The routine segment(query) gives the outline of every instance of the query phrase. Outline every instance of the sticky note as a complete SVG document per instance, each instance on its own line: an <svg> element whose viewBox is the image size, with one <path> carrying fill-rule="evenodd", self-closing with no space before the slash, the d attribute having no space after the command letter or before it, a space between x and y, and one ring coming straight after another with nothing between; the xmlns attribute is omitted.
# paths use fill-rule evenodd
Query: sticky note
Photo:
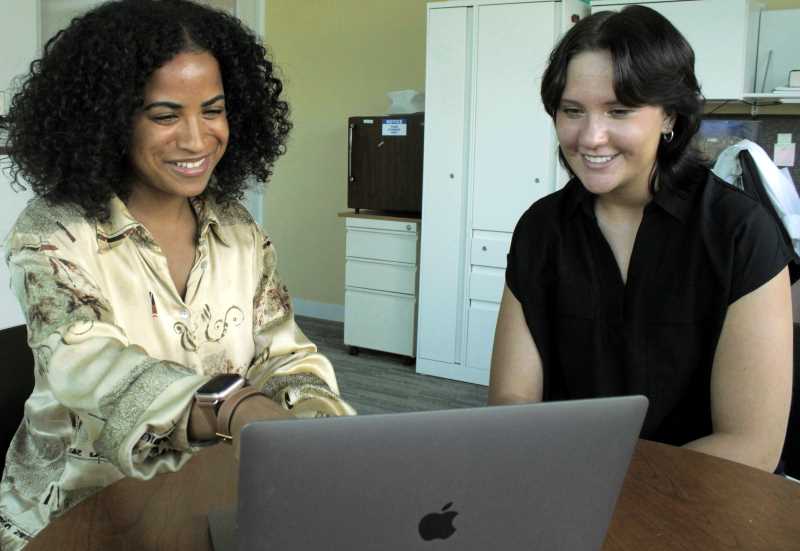
<svg viewBox="0 0 800 551"><path fill-rule="evenodd" d="M795 165L796 143L776 143L774 149L773 160L777 166L793 167Z"/></svg>

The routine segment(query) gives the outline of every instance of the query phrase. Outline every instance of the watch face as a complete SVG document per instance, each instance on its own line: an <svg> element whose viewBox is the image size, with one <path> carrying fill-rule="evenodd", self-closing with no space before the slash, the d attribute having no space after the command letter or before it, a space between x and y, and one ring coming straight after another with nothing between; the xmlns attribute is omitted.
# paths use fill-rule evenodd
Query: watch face
<svg viewBox="0 0 800 551"><path fill-rule="evenodd" d="M198 394L218 394L223 392L242 380L242 376L235 374L224 374L216 376L211 379L198 390Z"/></svg>

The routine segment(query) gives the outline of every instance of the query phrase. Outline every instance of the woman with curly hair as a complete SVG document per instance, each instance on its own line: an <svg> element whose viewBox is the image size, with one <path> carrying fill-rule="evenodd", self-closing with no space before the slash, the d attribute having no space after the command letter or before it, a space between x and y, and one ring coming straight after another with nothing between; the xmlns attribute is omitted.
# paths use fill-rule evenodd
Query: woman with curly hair
<svg viewBox="0 0 800 551"><path fill-rule="evenodd" d="M266 182L291 128L280 82L258 39L232 16L183 0L121 0L105 4L75 19L46 44L42 58L34 62L0 127L7 132L14 182L30 184L37 196L20 216L5 244L12 285L26 316L29 344L35 355L35 388L25 407L25 417L10 446L0 488L0 549L20 549L53 518L88 496L124 477L146 478L180 468L200 446L224 439L237 443L240 429L252 420L354 414L352 408L339 397L333 368L296 326L287 292L276 275L274 247L238 202L251 178Z"/></svg>

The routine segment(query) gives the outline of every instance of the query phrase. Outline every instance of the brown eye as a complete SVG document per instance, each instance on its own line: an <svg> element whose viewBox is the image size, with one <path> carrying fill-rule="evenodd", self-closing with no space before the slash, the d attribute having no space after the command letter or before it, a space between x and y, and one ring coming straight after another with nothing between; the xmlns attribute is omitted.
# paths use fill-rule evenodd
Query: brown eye
<svg viewBox="0 0 800 551"><path fill-rule="evenodd" d="M215 118L223 114L224 114L225 110L220 108L214 108L216 109L211 109L204 111L204 115L205 117L210 119Z"/></svg>
<svg viewBox="0 0 800 551"><path fill-rule="evenodd" d="M609 112L613 118L623 118L628 116L633 113L633 109L625 108L616 108L618 109L613 109Z"/></svg>
<svg viewBox="0 0 800 551"><path fill-rule="evenodd" d="M578 118L581 114L581 110L577 108L573 107L562 107L560 110L563 114L569 118Z"/></svg>
<svg viewBox="0 0 800 551"><path fill-rule="evenodd" d="M178 117L174 114L161 114L159 115L155 115L150 118L155 122L162 124L169 123L175 121Z"/></svg>

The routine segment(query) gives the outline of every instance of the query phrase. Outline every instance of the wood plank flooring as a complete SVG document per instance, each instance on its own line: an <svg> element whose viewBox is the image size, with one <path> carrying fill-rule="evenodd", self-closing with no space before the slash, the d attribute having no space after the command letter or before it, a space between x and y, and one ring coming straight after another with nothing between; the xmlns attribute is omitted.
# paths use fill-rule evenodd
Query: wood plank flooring
<svg viewBox="0 0 800 551"><path fill-rule="evenodd" d="M351 356L343 340L343 323L298 316L297 323L310 340L316 344L321 352L329 358L335 368L342 396L361 414L388 413L486 406L488 391L487 387L423 375L416 374L414 366L404 364L404 357L362 349L358 356Z"/></svg>

